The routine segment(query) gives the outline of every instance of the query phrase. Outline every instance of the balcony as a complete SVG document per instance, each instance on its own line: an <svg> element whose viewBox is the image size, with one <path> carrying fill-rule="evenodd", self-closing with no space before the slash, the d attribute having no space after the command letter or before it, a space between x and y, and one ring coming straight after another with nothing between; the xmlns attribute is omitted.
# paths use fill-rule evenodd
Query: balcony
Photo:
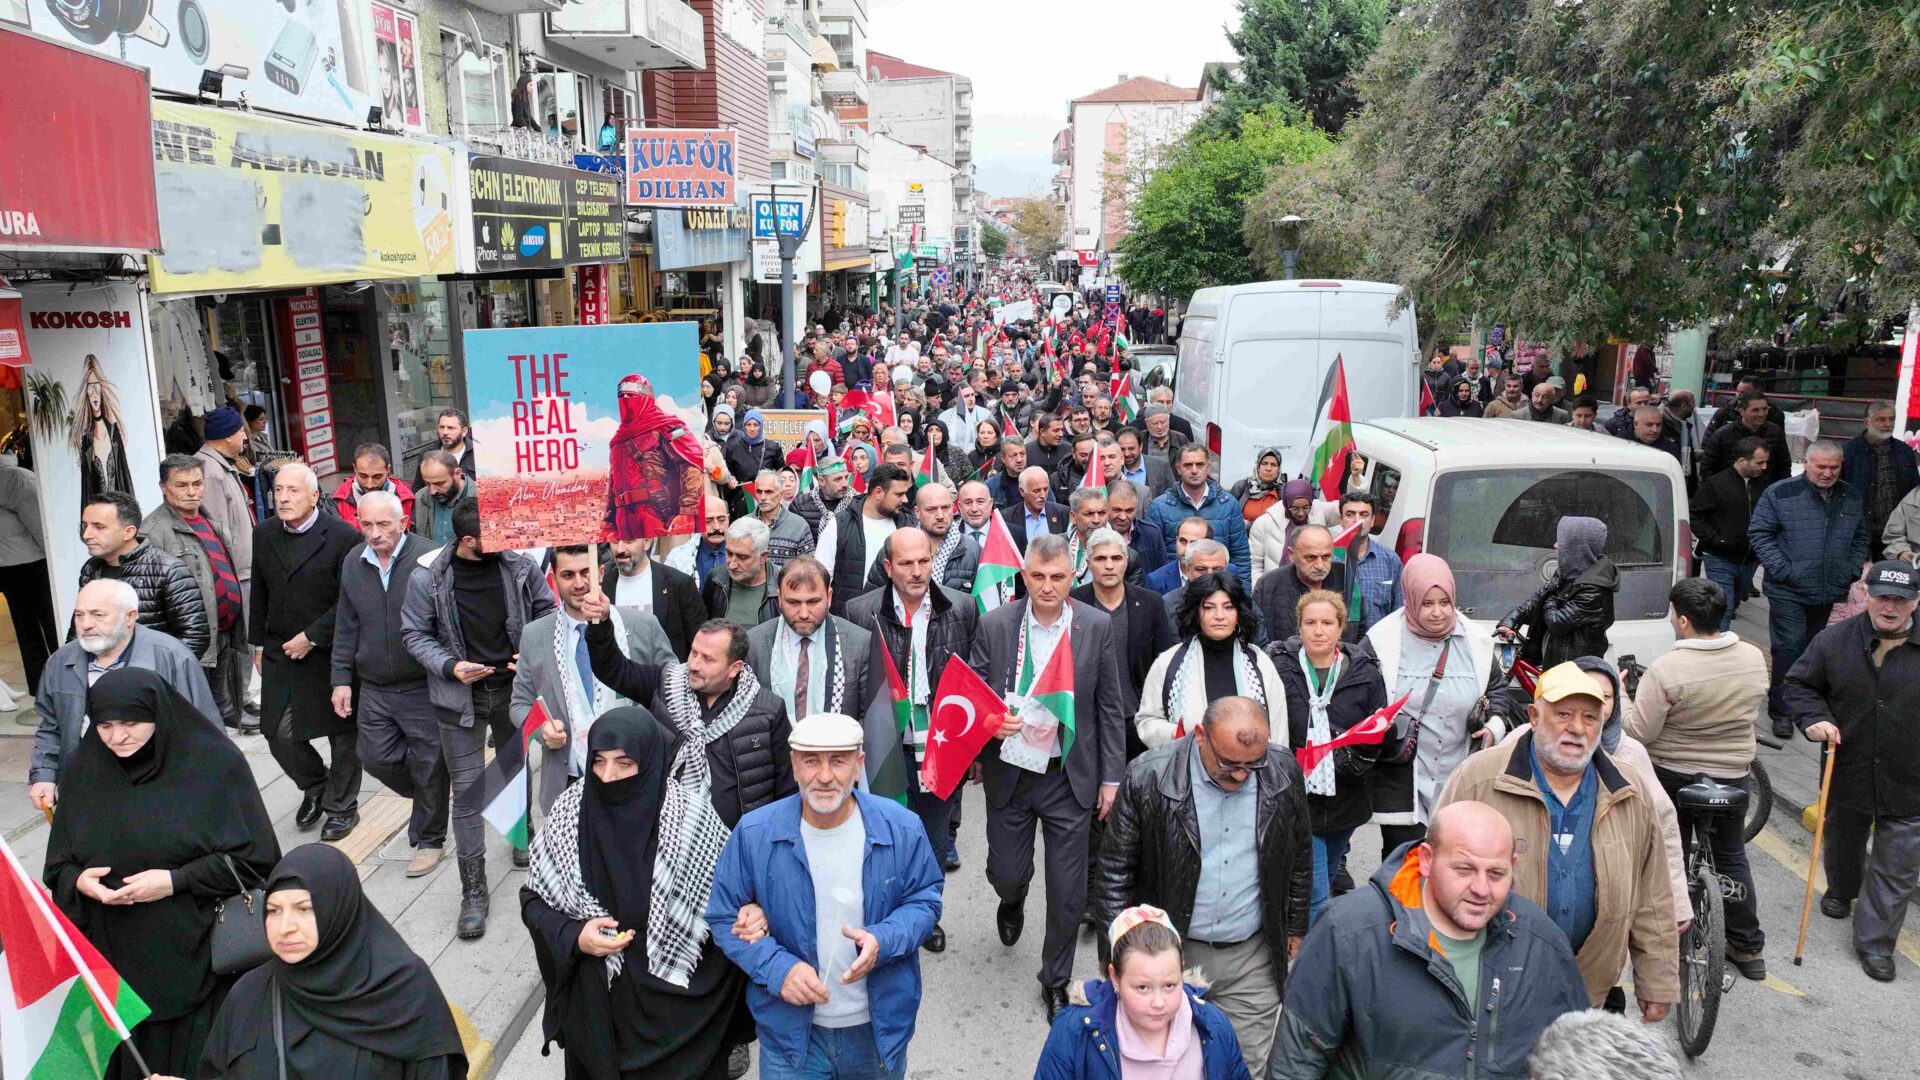
<svg viewBox="0 0 1920 1080"><path fill-rule="evenodd" d="M867 0L817 0L816 6L818 18L844 18L857 19L864 29L868 18Z"/></svg>
<svg viewBox="0 0 1920 1080"><path fill-rule="evenodd" d="M510 15L528 13L549 13L558 11L566 5L567 0L465 0L475 7L498 15Z"/></svg>
<svg viewBox="0 0 1920 1080"><path fill-rule="evenodd" d="M546 37L550 43L624 70L701 69L705 67L704 24L699 14L681 0L576 0L559 13L546 16Z"/></svg>
<svg viewBox="0 0 1920 1080"><path fill-rule="evenodd" d="M835 107L870 104L870 92L865 73L857 67L844 67L839 70L821 72L821 89L829 104Z"/></svg>

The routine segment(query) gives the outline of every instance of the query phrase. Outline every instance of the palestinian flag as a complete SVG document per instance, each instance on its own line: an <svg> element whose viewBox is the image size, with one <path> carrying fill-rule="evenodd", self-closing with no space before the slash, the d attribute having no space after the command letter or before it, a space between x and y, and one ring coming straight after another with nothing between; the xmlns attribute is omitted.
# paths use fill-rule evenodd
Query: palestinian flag
<svg viewBox="0 0 1920 1080"><path fill-rule="evenodd" d="M883 635L876 632L871 635L870 671L885 672L885 680L877 681L864 721L864 785L870 794L894 799L904 805L907 801L909 773L904 746L911 719L911 705L906 684L891 656Z"/></svg>
<svg viewBox="0 0 1920 1080"><path fill-rule="evenodd" d="M1138 411L1137 404L1134 399L1132 373L1116 370L1110 379L1109 395L1113 402L1116 420L1123 425L1130 425L1136 418Z"/></svg>
<svg viewBox="0 0 1920 1080"><path fill-rule="evenodd" d="M992 610L1011 599L1016 578L1023 566L1021 555L1015 546L1000 511L996 507L989 524L983 549L971 589L980 613Z"/></svg>
<svg viewBox="0 0 1920 1080"><path fill-rule="evenodd" d="M498 831L516 849L527 850L530 839L530 747L539 730L550 718L543 699L537 697L520 726L520 736L516 743L496 747L493 759L486 767L476 788L479 797L482 817Z"/></svg>
<svg viewBox="0 0 1920 1080"><path fill-rule="evenodd" d="M1315 431L1320 433L1320 441L1316 444L1307 477L1316 483L1323 497L1330 499L1339 497L1345 481L1353 445L1349 400L1344 372L1344 359L1337 353L1335 365L1331 368L1323 385Z"/></svg>
<svg viewBox="0 0 1920 1080"><path fill-rule="evenodd" d="M0 940L6 948L0 959L0 1070L8 1080L98 1080L105 1075L109 1058L122 1042L131 1038L130 1029L148 1017L150 1009L54 904L43 886L27 874L10 847L0 842L6 866L0 869Z"/></svg>
<svg viewBox="0 0 1920 1080"><path fill-rule="evenodd" d="M1338 531L1333 538L1333 556L1335 564L1344 568L1349 619L1357 619L1358 589L1355 569L1362 553L1360 549L1367 541L1367 533L1358 521Z"/></svg>
<svg viewBox="0 0 1920 1080"><path fill-rule="evenodd" d="M1050 655L1045 666L1029 687L1026 695L1054 716L1060 726L1061 754L1063 759L1071 752L1075 738L1074 681L1071 647L1071 627L1069 626Z"/></svg>
<svg viewBox="0 0 1920 1080"><path fill-rule="evenodd" d="M916 462L913 480L916 489L922 485L937 482L937 475L938 469L935 457L933 444L930 440L928 446Z"/></svg>
<svg viewBox="0 0 1920 1080"><path fill-rule="evenodd" d="M1003 437L1010 435L1019 437L1022 433L1013 412L1002 402L1000 409L1001 428Z"/></svg>
<svg viewBox="0 0 1920 1080"><path fill-rule="evenodd" d="M798 469L798 483L796 493L807 491L814 486L817 459L810 440L803 436L802 445L789 454L789 463Z"/></svg>

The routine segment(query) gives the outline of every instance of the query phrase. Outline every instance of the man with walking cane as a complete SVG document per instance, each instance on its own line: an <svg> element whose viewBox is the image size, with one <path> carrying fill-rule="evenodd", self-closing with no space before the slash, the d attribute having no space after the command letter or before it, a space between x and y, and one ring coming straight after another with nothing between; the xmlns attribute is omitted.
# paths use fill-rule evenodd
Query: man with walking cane
<svg viewBox="0 0 1920 1080"><path fill-rule="evenodd" d="M1782 693L1792 719L1809 740L1824 742L1835 756L1823 827L1827 889L1819 904L1823 915L1846 919L1855 901L1853 942L1865 973L1883 983L1895 979L1894 951L1908 905L1920 883L1920 739L1913 738L1911 719L1920 713L1920 631L1913 618L1920 595L1920 569L1900 561L1882 561L1869 568L1867 611L1822 630L1787 674ZM1873 838L1871 857L1865 852L1870 834Z"/></svg>

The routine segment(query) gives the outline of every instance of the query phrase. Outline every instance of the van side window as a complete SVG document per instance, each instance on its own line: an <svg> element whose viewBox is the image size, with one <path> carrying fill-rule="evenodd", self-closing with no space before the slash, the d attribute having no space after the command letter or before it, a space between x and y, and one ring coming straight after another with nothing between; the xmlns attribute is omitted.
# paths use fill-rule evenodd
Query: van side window
<svg viewBox="0 0 1920 1080"><path fill-rule="evenodd" d="M1378 504L1375 510L1372 534L1377 535L1383 531L1392 512L1401 485L1401 471L1377 459L1373 464L1371 481L1369 487Z"/></svg>

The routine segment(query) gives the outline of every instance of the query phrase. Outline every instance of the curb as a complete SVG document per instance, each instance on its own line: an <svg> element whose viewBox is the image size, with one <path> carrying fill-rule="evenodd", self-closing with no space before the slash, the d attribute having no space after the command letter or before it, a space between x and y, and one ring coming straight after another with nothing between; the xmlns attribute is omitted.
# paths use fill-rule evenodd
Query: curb
<svg viewBox="0 0 1920 1080"><path fill-rule="evenodd" d="M545 983L537 979L530 988L527 997L511 1017L496 1041L481 1040L483 1057L469 1057L468 1080L493 1080L500 1066L511 1057L526 1029L545 1000Z"/></svg>

